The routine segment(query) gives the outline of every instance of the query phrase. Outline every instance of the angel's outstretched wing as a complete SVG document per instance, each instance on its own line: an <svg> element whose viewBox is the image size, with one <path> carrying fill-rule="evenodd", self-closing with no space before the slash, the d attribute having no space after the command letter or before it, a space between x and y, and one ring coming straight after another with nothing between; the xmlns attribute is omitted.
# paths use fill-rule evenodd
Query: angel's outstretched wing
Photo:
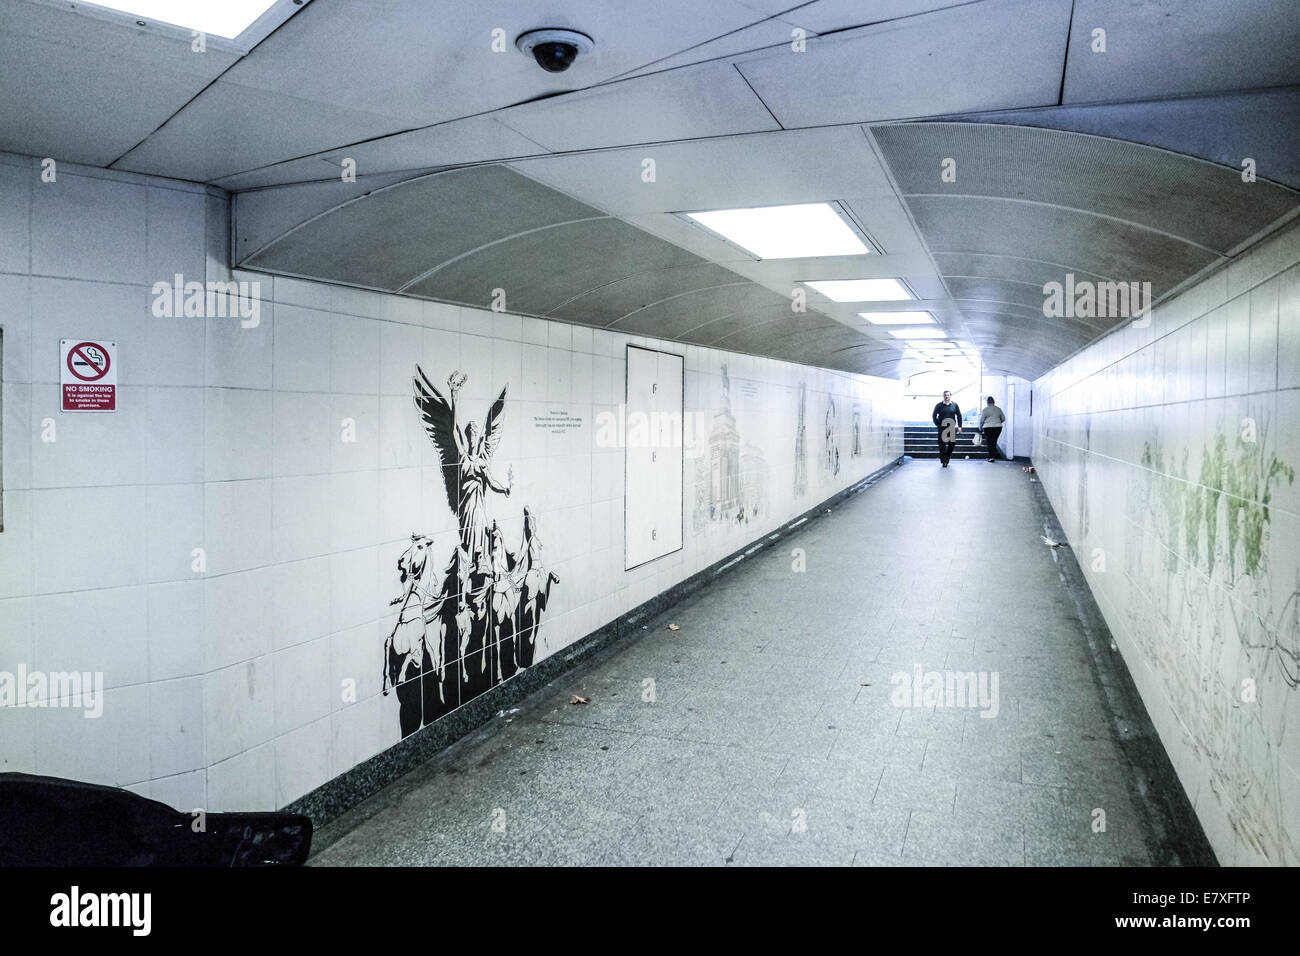
<svg viewBox="0 0 1300 956"><path fill-rule="evenodd" d="M507 387L504 387L498 398L493 404L488 413L484 435L484 442L486 457L490 459L501 440L503 435L503 424Z"/></svg>
<svg viewBox="0 0 1300 956"><path fill-rule="evenodd" d="M459 454L455 431L454 409L451 404L428 379L418 364L416 370L417 374L413 380L415 393L414 401L421 414L425 429L439 455L449 507L453 513L457 513L459 488L458 483Z"/></svg>

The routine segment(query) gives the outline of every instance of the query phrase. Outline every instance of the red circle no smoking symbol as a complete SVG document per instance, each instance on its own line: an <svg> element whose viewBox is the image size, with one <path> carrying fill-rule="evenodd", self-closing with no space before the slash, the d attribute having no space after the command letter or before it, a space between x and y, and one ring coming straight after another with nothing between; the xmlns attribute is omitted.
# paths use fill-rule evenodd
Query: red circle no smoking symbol
<svg viewBox="0 0 1300 956"><path fill-rule="evenodd" d="M101 379L108 373L110 361L107 351L93 342L83 342L70 349L67 359L67 367L71 374L82 381L93 382Z"/></svg>

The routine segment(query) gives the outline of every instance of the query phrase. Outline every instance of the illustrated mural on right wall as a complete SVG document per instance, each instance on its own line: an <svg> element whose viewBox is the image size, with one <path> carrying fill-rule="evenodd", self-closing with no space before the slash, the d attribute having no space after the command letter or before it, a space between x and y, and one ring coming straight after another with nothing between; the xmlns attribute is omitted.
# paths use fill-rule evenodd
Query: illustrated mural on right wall
<svg viewBox="0 0 1300 956"><path fill-rule="evenodd" d="M1222 865L1300 863L1300 482L1300 235L1294 230L1270 240L1160 308L1148 327L1126 326L1036 381L1034 463L1180 779Z"/></svg>

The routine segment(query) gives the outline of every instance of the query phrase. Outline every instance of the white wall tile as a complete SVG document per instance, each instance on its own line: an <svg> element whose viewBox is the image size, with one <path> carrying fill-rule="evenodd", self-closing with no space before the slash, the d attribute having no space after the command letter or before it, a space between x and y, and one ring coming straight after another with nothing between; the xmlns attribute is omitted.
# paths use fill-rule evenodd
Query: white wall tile
<svg viewBox="0 0 1300 956"><path fill-rule="evenodd" d="M269 653L273 645L271 630L273 622L273 586L276 578L272 569L260 569L206 578L204 582L204 664L208 672L248 662ZM269 670L266 675L265 693L270 697Z"/></svg>
<svg viewBox="0 0 1300 956"><path fill-rule="evenodd" d="M148 655L148 680L155 681L200 675L204 672L204 582L196 577L190 580L154 584L146 587Z"/></svg>
<svg viewBox="0 0 1300 956"><path fill-rule="evenodd" d="M1280 280L1274 278L1254 287L1249 295L1250 331L1250 363L1248 379L1248 387L1251 392L1271 391L1277 388L1278 362L1278 295Z"/></svg>
<svg viewBox="0 0 1300 956"><path fill-rule="evenodd" d="M30 225L32 184L40 180L40 168L29 165L19 166L7 163L0 163L0 272L28 273L30 263Z"/></svg>
<svg viewBox="0 0 1300 956"><path fill-rule="evenodd" d="M276 650L331 634L330 595L330 557L324 556L292 562L277 564L273 570L273 648Z"/></svg>
<svg viewBox="0 0 1300 956"><path fill-rule="evenodd" d="M204 679L204 731L209 772L209 798L214 801L211 809L235 809L218 805L212 792L214 774L221 762L258 746L271 738L274 715L274 691L273 670L269 656L209 672ZM256 781L246 779L245 784L250 787L257 787Z"/></svg>
<svg viewBox="0 0 1300 956"><path fill-rule="evenodd" d="M331 424L333 431L330 443L330 471L343 472L377 468L379 458L379 397L372 395L334 395L331 400Z"/></svg>
<svg viewBox="0 0 1300 956"><path fill-rule="evenodd" d="M205 533L205 487L202 483L148 485L145 489L146 579L150 583L191 579L194 575L195 549L206 549L208 569L212 570L214 536Z"/></svg>
<svg viewBox="0 0 1300 956"><path fill-rule="evenodd" d="M270 477L272 472L272 434L271 420L272 398L269 392L239 389L209 388L205 396L205 477L208 482Z"/></svg>
<svg viewBox="0 0 1300 956"><path fill-rule="evenodd" d="M211 812L265 812L275 808L275 749L273 743L267 743L210 766L207 772L207 810Z"/></svg>
<svg viewBox="0 0 1300 956"><path fill-rule="evenodd" d="M205 348L206 384L225 388L266 389L272 386L273 362L274 317L271 313L273 303L263 302L260 309L260 320L256 326L246 327L243 320L228 316L206 318Z"/></svg>
<svg viewBox="0 0 1300 956"><path fill-rule="evenodd" d="M61 172L54 183L38 182L32 186L31 262L33 274L142 284L150 282L146 255L147 187Z"/></svg>
<svg viewBox="0 0 1300 956"><path fill-rule="evenodd" d="M3 364L0 368L0 379L5 385L31 382L32 371L31 282L29 276L0 274L0 302L5 303L0 315L0 332L3 336Z"/></svg>
<svg viewBox="0 0 1300 956"><path fill-rule="evenodd" d="M268 479L249 480L207 483L204 501L204 544L207 550L207 574L219 575L261 567L271 562L273 552L272 481Z"/></svg>
<svg viewBox="0 0 1300 956"><path fill-rule="evenodd" d="M275 739L276 777L276 807L283 807L319 786L322 775L333 768L333 730L330 718L326 717Z"/></svg>
<svg viewBox="0 0 1300 956"><path fill-rule="evenodd" d="M274 387L278 390L314 392L330 391L331 334L333 316L325 310L277 303L273 328L274 355L273 364Z"/></svg>
<svg viewBox="0 0 1300 956"><path fill-rule="evenodd" d="M34 594L107 587L120 587L142 582L145 577L145 489L140 486L43 489L31 491ZM22 510L6 507L6 525L13 516L21 521ZM87 515L93 516L89 534L86 527ZM10 535L7 529L0 538Z"/></svg>
<svg viewBox="0 0 1300 956"><path fill-rule="evenodd" d="M330 390L336 393L355 393L367 395L377 395L379 391L379 360L380 348L379 323L350 315L334 315L331 320Z"/></svg>
<svg viewBox="0 0 1300 956"><path fill-rule="evenodd" d="M203 193L147 186L147 243L146 282L150 284L159 281L173 282L176 274L184 275L186 281L207 282L206 229L207 198Z"/></svg>
<svg viewBox="0 0 1300 956"><path fill-rule="evenodd" d="M172 680L156 681L148 685L149 703L149 732L150 778L158 778L203 769L205 765L203 679L200 675Z"/></svg>

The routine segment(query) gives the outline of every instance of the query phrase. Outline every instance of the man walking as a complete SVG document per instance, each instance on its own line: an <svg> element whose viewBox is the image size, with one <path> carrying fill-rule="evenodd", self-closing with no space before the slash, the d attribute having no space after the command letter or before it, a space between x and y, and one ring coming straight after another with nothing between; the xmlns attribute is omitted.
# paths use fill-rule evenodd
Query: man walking
<svg viewBox="0 0 1300 956"><path fill-rule="evenodd" d="M943 394L943 400L934 407L932 419L938 431L939 456L943 467L947 468L954 449L961 422L961 412L959 406L952 401L952 392L946 390Z"/></svg>
<svg viewBox="0 0 1300 956"><path fill-rule="evenodd" d="M993 397L989 396L985 407L981 412L978 423L988 452L987 462L994 462L999 456L997 444L1006 420L1003 411L996 405Z"/></svg>

